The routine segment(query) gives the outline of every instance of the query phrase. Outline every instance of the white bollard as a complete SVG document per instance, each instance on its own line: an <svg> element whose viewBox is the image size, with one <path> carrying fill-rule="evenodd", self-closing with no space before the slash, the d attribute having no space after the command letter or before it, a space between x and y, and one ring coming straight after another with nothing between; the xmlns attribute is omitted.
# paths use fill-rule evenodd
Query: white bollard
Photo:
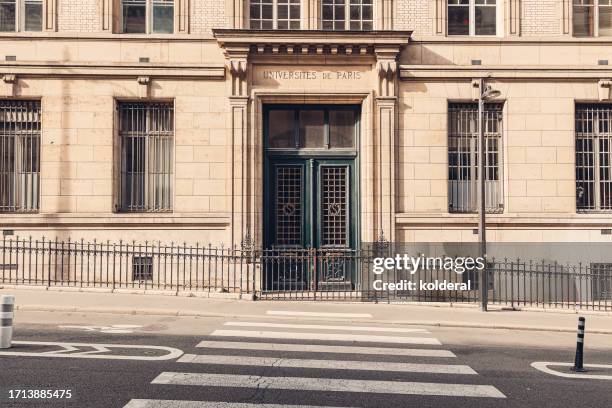
<svg viewBox="0 0 612 408"><path fill-rule="evenodd" d="M0 349L6 349L11 347L12 337L13 324L14 296L10 295L2 295L0 298Z"/></svg>

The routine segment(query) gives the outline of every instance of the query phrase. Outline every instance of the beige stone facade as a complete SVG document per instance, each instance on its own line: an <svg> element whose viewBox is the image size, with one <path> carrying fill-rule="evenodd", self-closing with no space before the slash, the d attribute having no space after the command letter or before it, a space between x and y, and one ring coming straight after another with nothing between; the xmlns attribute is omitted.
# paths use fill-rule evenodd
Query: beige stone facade
<svg viewBox="0 0 612 408"><path fill-rule="evenodd" d="M320 2L302 0L301 31L249 31L248 1L175 0L174 34L121 34L119 0L44 0L43 32L0 33L0 97L4 100L41 100L40 203L37 213L0 215L1 228L21 236L123 241L210 242L237 246L248 232L262 245L265 226L265 159L263 111L268 104L359 105L360 111L357 170L358 238L362 243L375 240L382 232L389 240L475 242L476 215L449 213L449 102L474 102L474 81L484 77L501 95L503 118L501 177L503 211L489 216L489 239L496 241L556 241L609 242L611 237L603 233L612 227L612 211L577 212L576 195L576 103L612 103L610 92L611 67L603 61L612 61L612 37L577 38L573 35L571 0L497 0L497 36L447 36L447 5L445 0L374 0L374 32L333 32L320 30ZM117 104L124 101L165 101L174 103L172 210L167 212L126 213L117 210L119 169ZM314 72L313 76L266 78L266 72Z"/></svg>

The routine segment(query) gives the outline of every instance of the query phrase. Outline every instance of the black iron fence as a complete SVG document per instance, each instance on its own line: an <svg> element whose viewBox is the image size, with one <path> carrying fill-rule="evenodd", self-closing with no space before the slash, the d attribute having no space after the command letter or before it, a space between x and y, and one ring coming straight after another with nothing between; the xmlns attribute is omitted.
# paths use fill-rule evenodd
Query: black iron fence
<svg viewBox="0 0 612 408"><path fill-rule="evenodd" d="M420 268L415 271L395 268L377 272L375 263L385 251L375 245L357 250L329 249L257 249L247 242L240 247L171 245L156 243L123 243L22 239L5 237L0 243L0 284L125 289L200 293L205 292L225 292L271 300L343 300L381 302L434 302L477 303L480 295L480 270L467 270L462 273L443 268ZM486 266L490 303L520 308L525 306L587 309L612 311L612 264L601 263L566 265L550 262L515 259L491 259Z"/></svg>

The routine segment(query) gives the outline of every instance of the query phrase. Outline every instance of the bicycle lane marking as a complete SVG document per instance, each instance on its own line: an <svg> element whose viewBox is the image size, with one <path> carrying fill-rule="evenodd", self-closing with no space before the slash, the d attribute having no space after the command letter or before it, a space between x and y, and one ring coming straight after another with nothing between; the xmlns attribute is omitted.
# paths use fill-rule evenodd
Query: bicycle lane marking
<svg viewBox="0 0 612 408"><path fill-rule="evenodd" d="M183 351L175 348L162 346L140 345L108 344L80 343L50 342L20 341L11 342L16 345L31 346L55 346L61 348L57 350L38 352L16 351L1 351L0 356L40 357L65 358L107 359L114 360L164 361L176 359L183 355ZM112 352L114 349L144 350L145 351L149 350L164 351L168 353L158 356L124 355L105 355L99 353ZM81 347L87 347L95 349L93 350L79 351Z"/></svg>

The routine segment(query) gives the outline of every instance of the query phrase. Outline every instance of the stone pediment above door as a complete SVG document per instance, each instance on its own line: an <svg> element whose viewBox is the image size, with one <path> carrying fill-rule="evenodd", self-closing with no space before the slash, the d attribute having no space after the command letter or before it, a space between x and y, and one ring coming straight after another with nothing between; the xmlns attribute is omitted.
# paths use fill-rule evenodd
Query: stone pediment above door
<svg viewBox="0 0 612 408"><path fill-rule="evenodd" d="M225 55L232 82L232 96L248 97L249 82L247 72L249 64L284 64L296 66L315 64L326 65L361 66L366 65L375 66L379 79L378 88L379 96L394 97L397 72L397 59L403 48L409 44L411 31L332 31L310 30L263 30L217 29L212 31Z"/></svg>
<svg viewBox="0 0 612 408"><path fill-rule="evenodd" d="M252 56L317 56L323 55L352 56L375 55L382 52L389 53L398 53L410 42L411 31L333 31L311 30L255 30L217 29L212 32L226 55L239 51L247 52Z"/></svg>

